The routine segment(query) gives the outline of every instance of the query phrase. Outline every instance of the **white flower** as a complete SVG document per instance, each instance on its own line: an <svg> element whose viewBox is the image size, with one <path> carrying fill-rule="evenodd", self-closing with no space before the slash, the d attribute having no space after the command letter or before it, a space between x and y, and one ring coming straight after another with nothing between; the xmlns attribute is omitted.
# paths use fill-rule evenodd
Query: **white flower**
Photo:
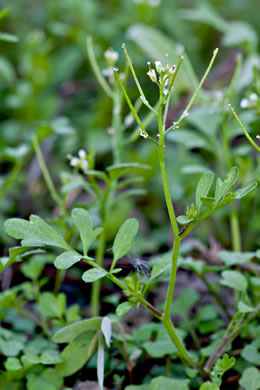
<svg viewBox="0 0 260 390"><path fill-rule="evenodd" d="M80 150L79 150L78 154L81 159L85 159L87 155L86 156L86 151L82 149Z"/></svg>
<svg viewBox="0 0 260 390"><path fill-rule="evenodd" d="M243 108L247 108L249 105L249 101L247 100L249 99L243 98L240 103L240 107Z"/></svg>
<svg viewBox="0 0 260 390"><path fill-rule="evenodd" d="M118 60L119 56L118 52L114 50L111 48L110 48L106 50L104 54L105 59L106 59L109 64L113 64Z"/></svg>
<svg viewBox="0 0 260 390"><path fill-rule="evenodd" d="M257 101L258 99L258 95L256 93L252 93L251 95L250 93L249 99L253 102Z"/></svg>
<svg viewBox="0 0 260 390"><path fill-rule="evenodd" d="M157 78L155 70L152 67L151 69L151 64L152 63L148 62L147 63L149 70L147 73L147 74L153 82L157 82Z"/></svg>
<svg viewBox="0 0 260 390"><path fill-rule="evenodd" d="M161 61L155 61L155 67L157 72L160 73L162 68L162 64Z"/></svg>
<svg viewBox="0 0 260 390"><path fill-rule="evenodd" d="M80 163L80 159L76 157L72 157L70 161L70 165L73 167L79 167Z"/></svg>
<svg viewBox="0 0 260 390"><path fill-rule="evenodd" d="M113 74L113 68L111 67L107 68L106 68L102 70L102 74L106 77L111 77Z"/></svg>
<svg viewBox="0 0 260 390"><path fill-rule="evenodd" d="M257 135L256 138L259 139L260 139L260 135Z"/></svg>

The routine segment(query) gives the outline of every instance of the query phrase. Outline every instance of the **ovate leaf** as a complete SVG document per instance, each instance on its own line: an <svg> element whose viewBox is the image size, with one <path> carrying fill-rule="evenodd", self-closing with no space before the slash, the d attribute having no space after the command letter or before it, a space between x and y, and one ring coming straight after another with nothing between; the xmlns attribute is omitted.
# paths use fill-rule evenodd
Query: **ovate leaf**
<svg viewBox="0 0 260 390"><path fill-rule="evenodd" d="M101 233L103 229L102 228L98 228L94 230L93 230L92 226L92 222L88 212L87 210L80 208L76 208L72 210L72 218L74 223L80 234L80 237L83 244L83 247L84 255L87 255L88 250L91 245L99 234Z"/></svg>
<svg viewBox="0 0 260 390"><path fill-rule="evenodd" d="M61 269L67 269L79 261L82 257L81 255L75 252L69 251L65 251L67 252L64 252L55 259L54 264L56 268Z"/></svg>
<svg viewBox="0 0 260 390"><path fill-rule="evenodd" d="M100 328L102 320L102 317L95 317L93 318L80 321L79 321L73 324L71 324L63 328L56 332L52 338L52 340L56 343L70 343L78 337L79 335L88 331L98 331Z"/></svg>
<svg viewBox="0 0 260 390"><path fill-rule="evenodd" d="M239 379L239 384L246 390L259 390L260 386L259 387L260 381L260 374L259 370L255 367L249 367L244 371L240 380Z"/></svg>
<svg viewBox="0 0 260 390"><path fill-rule="evenodd" d="M127 254L132 247L133 245L133 241L137 233L139 228L139 224L137 220L135 218L131 218L127 220L126 220L120 228L117 234L113 244L113 253L114 257L113 261L113 265L115 265L116 261L118 260Z"/></svg>
<svg viewBox="0 0 260 390"><path fill-rule="evenodd" d="M107 274L107 273L108 272L103 269L98 269L94 268L84 272L82 276L83 281L87 283L90 283L102 278Z"/></svg>
<svg viewBox="0 0 260 390"><path fill-rule="evenodd" d="M221 284L229 287L239 291L245 291L247 288L247 284L248 286L247 279L240 273L241 272L228 270L229 271L223 271L222 274L222 279L220 282Z"/></svg>
<svg viewBox="0 0 260 390"><path fill-rule="evenodd" d="M87 332L83 333L79 336L66 347L61 354L61 358L63 362L56 365L56 370L58 375L66 377L71 375L78 371L87 361L90 357L94 350L90 348L91 344L96 332L92 331Z"/></svg>
<svg viewBox="0 0 260 390"><path fill-rule="evenodd" d="M189 390L189 383L190 381L186 379L176 379L159 376L159 377L153 379L150 384L148 388L148 390L157 390L168 389Z"/></svg>
<svg viewBox="0 0 260 390"><path fill-rule="evenodd" d="M129 302L124 302L120 304L119 304L116 310L116 315L121 317L122 316L123 316L129 312L135 305L135 303Z"/></svg>

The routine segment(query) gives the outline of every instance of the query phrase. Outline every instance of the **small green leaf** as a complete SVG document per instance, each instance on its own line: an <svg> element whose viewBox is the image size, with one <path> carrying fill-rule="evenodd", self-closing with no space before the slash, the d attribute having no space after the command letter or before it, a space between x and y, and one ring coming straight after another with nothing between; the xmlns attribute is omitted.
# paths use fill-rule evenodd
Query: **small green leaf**
<svg viewBox="0 0 260 390"><path fill-rule="evenodd" d="M18 358L9 357L4 363L4 365L7 371L17 371L23 368Z"/></svg>
<svg viewBox="0 0 260 390"><path fill-rule="evenodd" d="M259 353L260 345L260 340L258 339L256 340L250 344L245 346L242 351L241 355L244 359L250 363L257 365L259 365L260 359L260 351Z"/></svg>
<svg viewBox="0 0 260 390"><path fill-rule="evenodd" d="M257 185L257 182L254 182L248 185L248 186L238 190L232 193L232 196L234 200L240 199L247 195L255 189Z"/></svg>
<svg viewBox="0 0 260 390"><path fill-rule="evenodd" d="M120 304L119 304L116 310L116 315L120 317L123 316L129 312L135 305L135 303L129 302L124 302Z"/></svg>
<svg viewBox="0 0 260 390"><path fill-rule="evenodd" d="M237 180L239 173L239 171L237 167L232 167L226 176L223 182L222 181L219 177L217 180L216 185L215 195L215 199L216 205L221 199L235 183Z"/></svg>
<svg viewBox="0 0 260 390"><path fill-rule="evenodd" d="M90 283L102 278L106 275L107 275L108 272L103 269L98 269L94 268L84 272L82 276L83 281L87 283Z"/></svg>
<svg viewBox="0 0 260 390"><path fill-rule="evenodd" d="M200 388L199 390L220 390L219 386L217 384L209 382L205 382Z"/></svg>
<svg viewBox="0 0 260 390"><path fill-rule="evenodd" d="M201 176L201 177L198 183L196 191L196 206L199 214L200 211L201 205L201 197L206 197L212 185L214 178L214 173L210 171L205 173Z"/></svg>
<svg viewBox="0 0 260 390"><path fill-rule="evenodd" d="M229 287L239 291L246 291L248 283L247 284L247 280L240 272L236 271L233 271L229 270L227 271L223 271L221 275L222 275L222 279L220 282L221 284Z"/></svg>
<svg viewBox="0 0 260 390"><path fill-rule="evenodd" d="M56 365L56 371L59 376L66 377L72 375L80 369L87 361L91 356L90 354L95 350L90 348L92 341L95 336L96 332L92 331L88 331L80 335L67 346L62 352L60 357L64 361Z"/></svg>
<svg viewBox="0 0 260 390"><path fill-rule="evenodd" d="M131 218L127 220L126 220L120 228L115 238L113 245L113 253L114 257L113 261L112 268L113 269L117 261L118 260L127 254L132 247L133 245L133 241L137 233L139 228L139 224L137 220L135 218Z"/></svg>
<svg viewBox="0 0 260 390"><path fill-rule="evenodd" d="M255 311L255 307L254 309L253 307L248 305L242 301L241 300L238 304L238 311L241 313L246 313L253 312Z"/></svg>
<svg viewBox="0 0 260 390"><path fill-rule="evenodd" d="M177 217L177 222L181 225L186 225L194 221L194 218L186 216L187 215L181 215Z"/></svg>
<svg viewBox="0 0 260 390"><path fill-rule="evenodd" d="M69 251L65 251L67 252L64 252L60 255L54 260L54 264L57 269L67 269L71 267L73 265L81 260L82 256L79 254L75 252Z"/></svg>
<svg viewBox="0 0 260 390"><path fill-rule="evenodd" d="M39 299L39 305L38 303L37 309L44 317L59 318L61 318L64 313L66 306L66 298L65 294L61 293L56 296L53 293L49 292L42 292Z"/></svg>
<svg viewBox="0 0 260 390"><path fill-rule="evenodd" d="M158 377L153 379L150 384L148 388L148 390L157 390L168 389L189 390L189 383L190 381L186 379L176 379L160 376Z"/></svg>
<svg viewBox="0 0 260 390"><path fill-rule="evenodd" d="M98 228L94 230L93 231L92 225L92 223L91 219L87 210L80 208L76 208L72 210L72 218L74 223L80 234L80 237L83 244L83 247L84 255L87 255L88 250L91 245L102 231L103 230L102 228Z"/></svg>
<svg viewBox="0 0 260 390"><path fill-rule="evenodd" d="M71 324L63 328L56 332L52 338L52 340L56 343L70 343L74 340L81 334L88 331L97 331L101 328L102 317L93 317L93 318L80 321L77 322L73 324Z"/></svg>
<svg viewBox="0 0 260 390"><path fill-rule="evenodd" d="M260 385L260 374L259 370L255 367L248 367L250 368L246 368L242 375L241 379L239 380L239 384L246 390L259 390L260 388L259 383Z"/></svg>
<svg viewBox="0 0 260 390"><path fill-rule="evenodd" d="M200 199L201 203L205 205L210 209L213 209L215 205L215 198L210 197L206 197L202 196Z"/></svg>
<svg viewBox="0 0 260 390"><path fill-rule="evenodd" d="M63 384L63 378L57 375L57 374L54 368L46 368L43 372L39 373L40 372L36 373L31 372L27 375L26 380L27 378L27 384L26 389L29 390L37 390L41 389L50 390L54 390L62 388Z"/></svg>

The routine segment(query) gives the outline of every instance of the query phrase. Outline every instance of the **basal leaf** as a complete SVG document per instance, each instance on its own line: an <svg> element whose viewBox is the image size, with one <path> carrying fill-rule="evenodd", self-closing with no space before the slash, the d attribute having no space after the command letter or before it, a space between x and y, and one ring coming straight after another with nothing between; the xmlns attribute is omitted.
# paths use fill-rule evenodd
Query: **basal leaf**
<svg viewBox="0 0 260 390"><path fill-rule="evenodd" d="M80 321L77 322L69 325L63 328L56 332L52 338L52 340L56 343L70 343L77 338L81 334L91 330L92 331L97 331L101 328L102 317L93 317L93 318Z"/></svg>
<svg viewBox="0 0 260 390"><path fill-rule="evenodd" d="M250 368L246 368L242 375L241 379L239 380L239 384L246 390L259 390L260 376L260 374L259 370L255 367L248 367Z"/></svg>
<svg viewBox="0 0 260 390"><path fill-rule="evenodd" d="M62 352L60 356L63 362L56 365L56 370L58 375L64 377L72 375L80 369L87 361L91 357L89 354L91 351L90 347L93 339L96 333L95 331L89 331L81 334L68 345ZM92 348L92 354L94 351Z"/></svg>
<svg viewBox="0 0 260 390"><path fill-rule="evenodd" d="M189 390L189 383L190 381L186 379L179 379L169 378L161 376L158 377L153 379L150 384L148 388L148 390L157 390L168 389Z"/></svg>
<svg viewBox="0 0 260 390"><path fill-rule="evenodd" d="M229 287L239 291L246 291L248 283L247 284L247 280L244 275L237 271L227 270L229 271L223 271L221 275L222 275L222 279L220 282L221 284Z"/></svg>

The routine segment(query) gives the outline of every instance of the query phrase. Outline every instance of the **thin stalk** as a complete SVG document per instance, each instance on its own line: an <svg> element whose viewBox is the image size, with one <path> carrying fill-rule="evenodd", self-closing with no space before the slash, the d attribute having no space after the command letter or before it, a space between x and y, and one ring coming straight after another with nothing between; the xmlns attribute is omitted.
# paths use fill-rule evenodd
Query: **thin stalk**
<svg viewBox="0 0 260 390"><path fill-rule="evenodd" d="M152 141L154 143L158 145L158 142L153 139L153 138L149 136L140 118L136 112L133 105L121 80L118 74L118 70L116 69L114 69L115 76L118 82L123 93L127 103L136 121L139 126L145 137Z"/></svg>
<svg viewBox="0 0 260 390"><path fill-rule="evenodd" d="M91 311L93 318L99 315L100 292L100 290L101 282L99 278L99 280L95 281L92 286L91 297ZM96 264L100 267L102 267L105 249L105 240L106 242L105 234L104 229L99 238L99 243L96 256Z"/></svg>
<svg viewBox="0 0 260 390"><path fill-rule="evenodd" d="M218 52L218 48L216 48L213 53L213 55L210 62L208 67L205 72L203 76L189 102L182 114L181 116L175 124L175 126L179 126L180 124L187 115L195 100L210 71L213 65Z"/></svg>
<svg viewBox="0 0 260 390"><path fill-rule="evenodd" d="M174 74L172 78L169 86L169 90L170 94L171 94L173 86L180 68L183 62L184 58L183 56L182 56L175 70ZM170 97L169 96L165 104L164 114L163 121L163 125L165 128L167 117L167 116L169 108L170 101Z"/></svg>
<svg viewBox="0 0 260 390"><path fill-rule="evenodd" d="M95 56L93 45L93 41L91 36L88 36L86 40L87 54L88 52L89 60L95 75L100 85L108 96L112 98L113 94L113 92L111 88L105 79L101 72Z"/></svg>
<svg viewBox="0 0 260 390"><path fill-rule="evenodd" d="M139 82L132 64L131 60L127 51L126 46L125 44L122 44L122 47L128 64L133 77L138 90L139 91L142 102L153 112L157 115L157 111L151 106L146 98Z"/></svg>
<svg viewBox="0 0 260 390"><path fill-rule="evenodd" d="M232 113L238 124L244 133L245 135L248 140L259 153L260 151L260 147L256 144L248 133L247 131L240 120L231 104L228 104L228 107Z"/></svg>
<svg viewBox="0 0 260 390"><path fill-rule="evenodd" d="M118 84L114 83L113 101L112 122L112 127L114 134L113 133L114 143L113 152L114 156L113 160L114 164L117 164L121 162L122 158L122 148L123 144L122 137L122 129L121 116L122 100L122 96L118 88Z"/></svg>
<svg viewBox="0 0 260 390"><path fill-rule="evenodd" d="M56 190L52 180L46 164L42 154L38 140L36 136L34 136L32 140L33 147L39 163L43 176L50 194L52 198L57 205L61 206L62 203L60 198Z"/></svg>

